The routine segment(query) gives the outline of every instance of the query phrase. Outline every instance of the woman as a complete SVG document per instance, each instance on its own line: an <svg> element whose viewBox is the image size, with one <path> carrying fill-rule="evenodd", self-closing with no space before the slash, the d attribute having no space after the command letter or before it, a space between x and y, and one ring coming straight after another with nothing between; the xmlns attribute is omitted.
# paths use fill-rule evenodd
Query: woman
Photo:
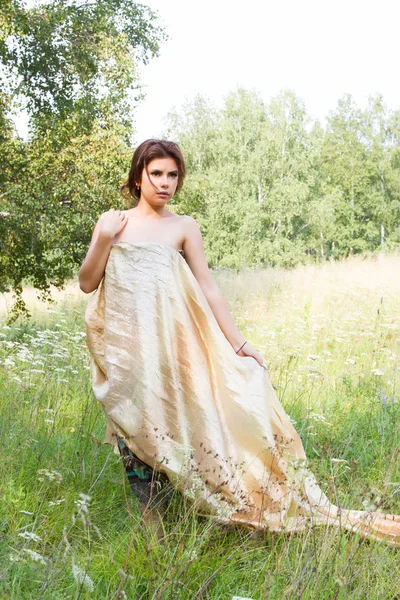
<svg viewBox="0 0 400 600"><path fill-rule="evenodd" d="M251 528L284 531L300 530L311 524L334 524L395 546L400 545L400 516L341 509L331 504L306 466L306 458L301 440L283 409L271 384L262 356L245 340L236 327L221 292L208 269L200 231L195 220L188 216L178 216L167 210L167 204L182 185L185 173L184 161L178 146L172 142L148 139L135 150L126 187L137 204L126 211L110 210L101 215L95 227L88 252L79 274L80 288L87 293L94 291L86 310L87 341L91 355L93 391L105 410L107 421L106 441L131 461L140 460L149 477L158 474L198 504L200 509L226 523L239 523Z"/></svg>

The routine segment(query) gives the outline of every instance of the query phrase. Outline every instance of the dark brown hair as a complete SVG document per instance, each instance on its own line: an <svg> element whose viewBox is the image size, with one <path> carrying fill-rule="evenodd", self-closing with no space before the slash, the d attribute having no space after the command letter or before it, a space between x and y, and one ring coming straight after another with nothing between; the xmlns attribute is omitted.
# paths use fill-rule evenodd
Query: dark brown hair
<svg viewBox="0 0 400 600"><path fill-rule="evenodd" d="M137 182L141 181L143 169L148 173L147 169L150 162L155 159L168 157L174 159L177 165L178 171L178 182L176 192L178 192L182 187L185 175L185 164L183 156L179 147L175 142L156 139L148 139L140 144L134 152L127 181L121 186L120 191L124 199L131 201L131 206L135 206L139 200L141 191L137 186Z"/></svg>

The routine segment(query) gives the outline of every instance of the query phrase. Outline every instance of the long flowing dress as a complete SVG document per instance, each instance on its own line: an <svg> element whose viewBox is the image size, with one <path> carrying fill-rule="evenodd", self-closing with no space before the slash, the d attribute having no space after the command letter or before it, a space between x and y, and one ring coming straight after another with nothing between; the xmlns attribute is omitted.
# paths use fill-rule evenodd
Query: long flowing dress
<svg viewBox="0 0 400 600"><path fill-rule="evenodd" d="M270 381L267 370L251 357L238 356L222 332L196 278L181 253L170 245L146 241L142 242L119 242L111 247L103 278L88 302L85 315L87 340L91 361L93 390L96 399L102 404L106 417L105 443L110 443L118 454L117 439L122 439L134 454L157 471L165 473L174 487L197 503L197 508L222 523L241 524L250 528L277 531L299 531L310 525L333 524L400 548L400 516L346 509L331 504L307 466L306 455L300 438L284 410Z"/></svg>

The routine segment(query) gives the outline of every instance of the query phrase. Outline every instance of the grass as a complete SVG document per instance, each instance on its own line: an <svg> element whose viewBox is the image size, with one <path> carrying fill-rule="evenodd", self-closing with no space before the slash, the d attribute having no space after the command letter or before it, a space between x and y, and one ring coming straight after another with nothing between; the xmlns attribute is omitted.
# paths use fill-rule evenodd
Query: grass
<svg viewBox="0 0 400 600"><path fill-rule="evenodd" d="M396 549L327 527L290 535L253 532L241 527L226 527L195 513L189 501L176 493L165 516L165 538L161 544L141 526L139 506L128 487L119 457L103 444L105 420L101 407L94 399L90 382L89 359L85 341L84 310L87 298L77 290L72 283L49 311L28 292L34 318L7 326L4 311L0 328L0 489L0 597L6 599L184 599L230 600L235 596L254 599L399 599L399 555ZM279 396L303 440L311 467L331 501L350 508L367 508L400 514L399 349L400 344L399 295L399 257L382 257L283 271L243 272L236 276L228 272L215 273L245 338L263 354Z"/></svg>

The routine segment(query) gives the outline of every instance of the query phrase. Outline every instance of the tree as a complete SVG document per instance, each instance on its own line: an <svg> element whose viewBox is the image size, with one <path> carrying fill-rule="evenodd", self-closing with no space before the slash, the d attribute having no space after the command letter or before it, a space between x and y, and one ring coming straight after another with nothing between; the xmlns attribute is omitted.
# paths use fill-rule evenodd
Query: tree
<svg viewBox="0 0 400 600"><path fill-rule="evenodd" d="M122 205L118 192L130 154L132 94L139 89L136 68L140 61L146 62L159 51L159 45L166 35L158 26L155 13L148 8L128 0L52 0L29 10L21 0L7 0L0 24L0 57L3 80L12 94L26 102L31 116L29 141L23 143L10 128L5 109L5 95L0 106L1 142L0 152L9 158L7 173L0 179L2 208L1 236L0 289L12 289L16 295L9 322L22 313L30 315L21 297L23 279L28 280L48 298L50 284L61 287L83 259L95 221L102 211Z"/></svg>
<svg viewBox="0 0 400 600"><path fill-rule="evenodd" d="M78 122L86 134L93 119L107 120L111 114L127 125L130 106L127 92L137 86L136 67L139 62L147 63L150 57L158 55L160 42L167 36L157 25L156 14L149 8L128 0L53 0L30 9L26 8L22 0L7 0L7 7L1 27L0 58L9 83L14 93L25 98L36 129L44 129L57 118L62 120L74 113L79 116Z"/></svg>

